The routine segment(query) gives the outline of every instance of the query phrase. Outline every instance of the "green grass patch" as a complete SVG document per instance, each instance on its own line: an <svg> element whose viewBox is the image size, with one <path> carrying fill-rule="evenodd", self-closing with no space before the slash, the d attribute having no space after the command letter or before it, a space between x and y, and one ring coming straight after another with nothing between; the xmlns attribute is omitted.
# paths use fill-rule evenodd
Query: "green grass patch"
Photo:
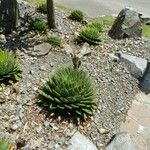
<svg viewBox="0 0 150 150"><path fill-rule="evenodd" d="M59 36L55 35L51 35L47 36L45 39L44 37L44 41L49 43L50 44L54 47L57 47L61 45L61 38Z"/></svg>
<svg viewBox="0 0 150 150"><path fill-rule="evenodd" d="M36 18L32 18L30 22L29 23L29 29L36 31L37 31L41 32L46 33L46 32L48 28L47 23L44 21L40 19Z"/></svg>
<svg viewBox="0 0 150 150"><path fill-rule="evenodd" d="M143 36L150 39L150 25L143 25Z"/></svg>
<svg viewBox="0 0 150 150"><path fill-rule="evenodd" d="M115 17L111 16L105 16L101 17L97 17L96 20L99 20L103 22L103 26L105 27L108 26L112 26L115 19Z"/></svg>

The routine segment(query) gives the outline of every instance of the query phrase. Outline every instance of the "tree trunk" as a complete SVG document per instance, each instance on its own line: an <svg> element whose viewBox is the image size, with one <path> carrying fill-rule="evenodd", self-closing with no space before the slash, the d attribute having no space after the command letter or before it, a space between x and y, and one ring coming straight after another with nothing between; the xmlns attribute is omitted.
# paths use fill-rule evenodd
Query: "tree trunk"
<svg viewBox="0 0 150 150"><path fill-rule="evenodd" d="M47 13L48 25L50 29L57 27L55 25L55 20L54 9L54 5L53 0L47 0Z"/></svg>
<svg viewBox="0 0 150 150"><path fill-rule="evenodd" d="M16 0L0 0L0 26L4 31L7 34L11 33L13 29L14 30L15 29L17 25L18 15L18 5Z"/></svg>

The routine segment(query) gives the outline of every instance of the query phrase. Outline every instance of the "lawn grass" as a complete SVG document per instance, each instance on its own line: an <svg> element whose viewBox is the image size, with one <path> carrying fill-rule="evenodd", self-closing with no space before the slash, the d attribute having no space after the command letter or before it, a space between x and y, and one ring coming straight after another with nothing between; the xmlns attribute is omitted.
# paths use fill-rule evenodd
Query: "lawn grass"
<svg viewBox="0 0 150 150"><path fill-rule="evenodd" d="M65 6L65 5L55 2L54 1L54 6L57 8L59 8L63 10L68 12L72 11L72 9L68 7ZM27 2L33 5L38 5L44 3L46 3L46 0L37 0L39 1L35 0L26 0Z"/></svg>
<svg viewBox="0 0 150 150"><path fill-rule="evenodd" d="M143 25L143 36L150 39L150 25Z"/></svg>
<svg viewBox="0 0 150 150"><path fill-rule="evenodd" d="M104 27L108 26L112 26L113 23L115 19L115 17L109 16L101 16L96 18L97 20L101 20L103 23Z"/></svg>

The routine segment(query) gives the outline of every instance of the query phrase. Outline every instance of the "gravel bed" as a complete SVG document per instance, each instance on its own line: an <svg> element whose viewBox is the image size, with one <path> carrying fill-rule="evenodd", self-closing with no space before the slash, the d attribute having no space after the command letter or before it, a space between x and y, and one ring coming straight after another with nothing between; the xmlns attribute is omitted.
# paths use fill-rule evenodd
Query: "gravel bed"
<svg viewBox="0 0 150 150"><path fill-rule="evenodd" d="M0 91L0 135L10 139L12 142L20 144L23 150L30 150L34 149L41 150L65 150L72 135L78 130L92 140L99 149L103 149L113 135L119 131L120 124L125 118L128 110L136 93L139 91L138 86L138 81L131 76L124 65L113 61L109 56L110 53L114 53L119 51L149 59L150 55L150 51L147 42L143 39L136 39L114 40L110 39L107 35L107 30L103 32L104 40L99 46L90 46L92 51L91 55L83 58L82 65L83 69L87 70L95 80L99 95L98 97L99 101L98 108L93 117L89 120L81 125L77 126L71 121L64 120L60 117L56 118L47 115L47 113L42 111L44 109L37 105L38 97L37 99L38 90L43 84L48 76L48 74L57 68L63 65L70 65L71 60L65 53L56 51L63 51L62 47L58 49L53 49L47 56L39 57L32 57L23 51L18 51L16 52L22 63L23 69L23 74L22 78L19 82ZM70 26L71 30L67 35L61 34L62 38L64 39L64 43L69 43L74 44L74 33L82 26L79 23L68 20L66 14L65 20ZM101 129L105 129L109 132L105 135ZM21 47L20 50L24 49L27 51L33 49ZM74 46L78 49L80 46ZM11 46L6 45L11 49Z"/></svg>

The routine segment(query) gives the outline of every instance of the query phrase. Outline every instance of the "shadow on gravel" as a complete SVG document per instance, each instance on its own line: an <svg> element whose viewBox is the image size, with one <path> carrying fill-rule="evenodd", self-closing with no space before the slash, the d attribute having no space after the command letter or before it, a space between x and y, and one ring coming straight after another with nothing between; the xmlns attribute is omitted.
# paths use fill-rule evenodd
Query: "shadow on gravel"
<svg viewBox="0 0 150 150"><path fill-rule="evenodd" d="M140 80L139 81L139 87L143 93L144 91L145 94L149 94L150 92L150 63L149 61L144 75L142 79Z"/></svg>
<svg viewBox="0 0 150 150"><path fill-rule="evenodd" d="M19 33L15 33L17 32L10 34L12 35L7 35L6 38L7 39L6 43L0 45L0 48L3 49L7 49L11 51L15 51L14 52L18 49L22 51L22 50L26 49L24 50L28 50L30 47L34 47L35 44L39 43L37 38L36 37L37 34L36 33L32 34L29 34L29 30L25 30L25 31Z"/></svg>

